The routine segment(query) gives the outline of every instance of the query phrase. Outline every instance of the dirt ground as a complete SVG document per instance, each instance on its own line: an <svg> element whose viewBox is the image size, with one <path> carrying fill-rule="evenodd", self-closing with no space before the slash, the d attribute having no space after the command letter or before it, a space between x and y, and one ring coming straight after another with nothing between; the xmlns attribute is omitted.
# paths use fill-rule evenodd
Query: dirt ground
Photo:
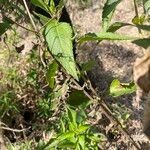
<svg viewBox="0 0 150 150"><path fill-rule="evenodd" d="M133 65L136 59L137 58L143 56L143 49L133 44L128 41L122 42L114 41L116 42L108 41L104 41L99 44L93 42L89 42L83 45L78 52L78 57L79 61L84 62L91 60L96 60L96 64L93 69L89 73L90 78L97 89L99 93L103 92L109 89L109 86L113 79L117 78L123 82L128 82L133 80ZM142 132L142 125L143 109L145 101L141 100L140 92L137 92L137 96L135 93L127 96L122 96L119 98L115 99L115 102L110 98L106 98L106 102L111 104L115 103L125 105L129 110L131 114L130 118L127 124L127 129L134 140L141 145L141 150L150 150L150 143L147 138ZM75 30L82 35L89 32L96 32L100 31L101 27L101 17L103 4L103 0L93 0L91 5L87 8L83 8L79 6L71 1L67 3L68 7L67 7L74 25ZM133 1L128 0L124 0L117 8L113 21L131 22L133 17L135 16ZM113 143L106 149L113 150L133 150L133 148L128 141L124 142L124 135L121 138ZM117 32L124 34L130 35L134 35L138 34L137 29L129 27L125 27ZM142 11L142 7L138 10Z"/></svg>

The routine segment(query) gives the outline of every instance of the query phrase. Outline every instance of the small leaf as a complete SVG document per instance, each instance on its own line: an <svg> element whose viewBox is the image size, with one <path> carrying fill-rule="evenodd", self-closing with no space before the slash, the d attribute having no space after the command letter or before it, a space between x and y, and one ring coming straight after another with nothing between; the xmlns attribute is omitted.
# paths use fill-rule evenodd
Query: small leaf
<svg viewBox="0 0 150 150"><path fill-rule="evenodd" d="M78 139L80 145L82 149L83 150L85 150L85 135L80 135Z"/></svg>
<svg viewBox="0 0 150 150"><path fill-rule="evenodd" d="M69 139L74 137L75 133L73 132L69 132L71 131L64 133L60 135L57 139L57 140L62 141L66 139Z"/></svg>
<svg viewBox="0 0 150 150"><path fill-rule="evenodd" d="M71 26L67 23L59 22L57 20L53 20L49 22L45 30L45 34L46 40L48 44L49 49L51 53L60 64L66 69L67 73L68 73L73 76L77 81L78 79L78 74L77 76L76 66L73 53L72 38L72 30Z"/></svg>
<svg viewBox="0 0 150 150"><path fill-rule="evenodd" d="M137 25L138 28L142 30L149 31L150 31L150 26L148 25Z"/></svg>
<svg viewBox="0 0 150 150"><path fill-rule="evenodd" d="M39 14L35 12L33 12L36 16L40 18L40 22L41 21L43 25L47 23L49 20L50 22L50 18L47 17L41 14Z"/></svg>
<svg viewBox="0 0 150 150"><path fill-rule="evenodd" d="M73 149L75 148L75 143L71 142L70 139L69 140L65 140L61 142L58 146L59 149L70 149L68 148Z"/></svg>
<svg viewBox="0 0 150 150"><path fill-rule="evenodd" d="M60 11L64 6L64 1L63 0L59 0L59 4L57 6L57 10Z"/></svg>
<svg viewBox="0 0 150 150"><path fill-rule="evenodd" d="M1 23L0 24L0 36L5 33L8 28L9 28L12 23L9 19L5 18L3 18L3 22Z"/></svg>
<svg viewBox="0 0 150 150"><path fill-rule="evenodd" d="M65 130L66 132L65 125L62 119L60 121L61 125L61 129L64 134Z"/></svg>
<svg viewBox="0 0 150 150"><path fill-rule="evenodd" d="M49 13L48 7L46 3L45 4L43 0L31 0L31 3L38 7L39 7Z"/></svg>
<svg viewBox="0 0 150 150"><path fill-rule="evenodd" d="M50 10L51 14L55 14L56 10L54 0L50 0Z"/></svg>
<svg viewBox="0 0 150 150"><path fill-rule="evenodd" d="M102 32L98 33L89 33L79 39L79 42L80 44L87 41L94 41L109 40L133 40L138 38L134 37L133 37L125 35L121 35L116 33L106 32Z"/></svg>
<svg viewBox="0 0 150 150"><path fill-rule="evenodd" d="M150 46L150 37L148 38L138 39L131 42L146 49L148 49Z"/></svg>
<svg viewBox="0 0 150 150"><path fill-rule="evenodd" d="M58 65L55 60L49 65L49 67L46 74L47 82L49 83L49 87L53 89L55 84L55 79L54 79L56 72L58 69Z"/></svg>
<svg viewBox="0 0 150 150"><path fill-rule="evenodd" d="M68 117L71 123L74 127L77 127L77 112L74 110L68 107L67 106L68 116Z"/></svg>
<svg viewBox="0 0 150 150"><path fill-rule="evenodd" d="M74 135L74 132L68 132L64 133L58 136L56 139L49 141L44 149L45 150L49 150L54 147L58 145L58 144L64 140L69 139L73 137L74 137L75 133Z"/></svg>
<svg viewBox="0 0 150 150"><path fill-rule="evenodd" d="M120 22L116 22L114 23L110 26L109 27L107 31L108 32L114 32L121 28L126 26L131 25L131 24Z"/></svg>
<svg viewBox="0 0 150 150"><path fill-rule="evenodd" d="M142 25L143 24L145 20L145 16L143 15L139 17L136 17L136 16L132 19L132 23L136 25Z"/></svg>
<svg viewBox="0 0 150 150"><path fill-rule="evenodd" d="M68 100L68 104L75 107L80 106L83 108L84 108L88 105L90 101L88 97L82 92L84 91L80 91L76 90L78 91L73 91L69 96Z"/></svg>
<svg viewBox="0 0 150 150"><path fill-rule="evenodd" d="M76 131L78 134L84 133L86 131L90 128L90 125L80 125Z"/></svg>
<svg viewBox="0 0 150 150"><path fill-rule="evenodd" d="M110 95L114 97L117 97L125 94L129 94L135 92L135 84L133 82L127 83L120 83L120 81L116 79L114 80L113 80L110 86Z"/></svg>
<svg viewBox="0 0 150 150"><path fill-rule="evenodd" d="M107 31L108 28L112 17L116 8L116 6L123 0L107 0L104 6L102 14L103 29L103 31Z"/></svg>

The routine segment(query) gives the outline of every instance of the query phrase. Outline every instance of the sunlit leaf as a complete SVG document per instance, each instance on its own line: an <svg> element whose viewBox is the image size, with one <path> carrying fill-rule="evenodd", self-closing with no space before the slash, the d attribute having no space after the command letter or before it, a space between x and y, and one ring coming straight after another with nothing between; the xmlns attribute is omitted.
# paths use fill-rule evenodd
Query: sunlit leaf
<svg viewBox="0 0 150 150"><path fill-rule="evenodd" d="M76 79L78 80L78 79L75 62L73 53L72 38L72 31L71 26L67 23L58 22L57 20L53 20L49 22L45 30L45 34L46 40L48 44L49 49L51 53L55 58L66 70L66 71Z"/></svg>
<svg viewBox="0 0 150 150"><path fill-rule="evenodd" d="M147 14L150 15L150 0L143 0L144 2L144 8Z"/></svg>
<svg viewBox="0 0 150 150"><path fill-rule="evenodd" d="M70 139L70 138L74 137L75 133L73 132L68 132L64 133L60 135L55 139L51 142L51 141L47 143L46 148L45 146L44 150L49 150L54 147L56 146L61 142L66 139Z"/></svg>
<svg viewBox="0 0 150 150"><path fill-rule="evenodd" d="M74 110L68 107L67 109L68 113L68 117L71 123L74 127L77 127L77 112Z"/></svg>
<svg viewBox="0 0 150 150"><path fill-rule="evenodd" d="M113 80L110 86L110 95L114 97L117 97L125 94L129 94L135 92L135 88L136 90L135 85L133 82L127 83L120 83L120 81L116 79L114 80Z"/></svg>
<svg viewBox="0 0 150 150"><path fill-rule="evenodd" d="M117 5L123 0L107 0L104 6L102 16L103 27L103 31L107 31L108 28L113 15Z"/></svg>
<svg viewBox="0 0 150 150"><path fill-rule="evenodd" d="M132 23L136 25L142 25L143 24L145 20L145 16L143 15L139 17L136 17L136 16L132 19Z"/></svg>
<svg viewBox="0 0 150 150"><path fill-rule="evenodd" d="M56 10L54 0L50 0L50 12L53 14L55 14Z"/></svg>
<svg viewBox="0 0 150 150"><path fill-rule="evenodd" d="M80 135L78 139L80 145L82 149L83 150L85 149L85 141L86 143L85 139L85 135Z"/></svg>
<svg viewBox="0 0 150 150"><path fill-rule="evenodd" d="M90 128L90 125L80 125L77 130L76 130L78 134L80 134L86 131Z"/></svg>
<svg viewBox="0 0 150 150"><path fill-rule="evenodd" d="M43 0L31 0L31 3L38 7L39 7L49 13L48 7L46 3L45 4Z"/></svg>
<svg viewBox="0 0 150 150"><path fill-rule="evenodd" d="M98 33L89 33L79 39L79 43L82 43L88 41L94 41L109 40L131 40L138 39L136 37L126 36L128 35L123 35L115 33L109 32L102 32Z"/></svg>

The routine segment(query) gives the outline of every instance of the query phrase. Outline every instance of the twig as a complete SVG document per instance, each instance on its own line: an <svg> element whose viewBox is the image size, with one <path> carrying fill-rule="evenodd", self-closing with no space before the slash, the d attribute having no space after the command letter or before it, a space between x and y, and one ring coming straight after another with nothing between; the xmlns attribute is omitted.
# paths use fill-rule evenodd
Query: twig
<svg viewBox="0 0 150 150"><path fill-rule="evenodd" d="M17 129L13 129L8 127L0 127L0 129L7 130L15 132L22 132L26 130L28 129L19 129L21 130Z"/></svg>
<svg viewBox="0 0 150 150"><path fill-rule="evenodd" d="M36 31L36 26L31 16L31 14L29 10L27 5L26 0L23 0L24 5L30 19L32 25L35 31Z"/></svg>
<svg viewBox="0 0 150 150"><path fill-rule="evenodd" d="M9 20L13 23L22 28L26 30L37 34L37 32L33 30L27 28L21 25L15 21L3 14L2 14L5 18Z"/></svg>
<svg viewBox="0 0 150 150"><path fill-rule="evenodd" d="M134 0L134 3L135 15L138 19L139 18L138 9L137 5L136 0ZM140 28L138 28L139 33L141 34L142 33Z"/></svg>
<svg viewBox="0 0 150 150"><path fill-rule="evenodd" d="M26 0L23 0L24 5L30 19L32 25L34 29L36 34L41 42L42 44L42 40L39 34L39 32L37 32L37 29L35 24L31 16L31 14L27 5ZM46 64L43 59L43 54L45 54L41 51L42 49L40 44L39 51L39 53L40 59L45 69L46 65Z"/></svg>

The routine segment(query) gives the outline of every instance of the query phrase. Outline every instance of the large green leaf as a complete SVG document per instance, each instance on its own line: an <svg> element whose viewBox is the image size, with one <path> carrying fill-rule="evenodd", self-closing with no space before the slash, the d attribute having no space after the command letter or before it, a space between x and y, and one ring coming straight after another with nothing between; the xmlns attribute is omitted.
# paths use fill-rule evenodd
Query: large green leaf
<svg viewBox="0 0 150 150"><path fill-rule="evenodd" d="M76 70L76 66L73 53L72 38L72 30L69 24L67 23L59 22L55 20L51 20L46 27L45 31L45 35L47 43L48 43L48 47L51 53L55 58L66 70L66 71L76 79L78 80L77 72Z"/></svg>
<svg viewBox="0 0 150 150"><path fill-rule="evenodd" d="M51 89L52 88L53 89L54 88L55 80L54 78L57 70L58 70L58 65L56 61L54 60L49 66L49 67L46 74L46 78L48 83Z"/></svg>
<svg viewBox="0 0 150 150"><path fill-rule="evenodd" d="M104 6L102 15L103 27L103 31L107 31L108 28L112 17L116 8L116 6L123 0L107 0Z"/></svg>
<svg viewBox="0 0 150 150"><path fill-rule="evenodd" d="M98 33L89 33L79 39L79 42L80 44L87 41L94 41L109 40L131 40L138 39L136 37L126 36L128 35L123 35L115 33L107 32L102 32Z"/></svg>
<svg viewBox="0 0 150 150"><path fill-rule="evenodd" d="M129 94L135 92L135 84L133 82L127 83L120 83L120 81L116 79L114 80L113 80L110 86L110 91L109 91L111 96L116 97L126 94Z"/></svg>
<svg viewBox="0 0 150 150"><path fill-rule="evenodd" d="M43 2L45 1L41 0L31 0L31 3L38 7L39 7L49 13L49 10L47 4Z"/></svg>

